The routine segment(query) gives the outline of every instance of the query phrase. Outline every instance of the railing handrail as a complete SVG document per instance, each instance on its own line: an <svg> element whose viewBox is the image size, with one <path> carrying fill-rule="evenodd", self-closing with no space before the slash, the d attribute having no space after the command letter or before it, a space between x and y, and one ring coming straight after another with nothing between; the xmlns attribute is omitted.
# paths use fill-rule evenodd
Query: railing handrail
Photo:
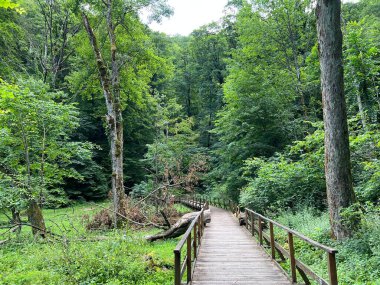
<svg viewBox="0 0 380 285"><path fill-rule="evenodd" d="M291 233L301 239L308 243L329 253L336 253L339 251L335 249L324 245L307 237L304 235L281 224L254 211L248 208L245 208L245 210L254 214L264 220L268 222L270 222L286 231Z"/></svg>
<svg viewBox="0 0 380 285"><path fill-rule="evenodd" d="M184 234L180 241L178 242L174 250L176 252L180 252L184 245L187 239L194 227L195 223L197 223L199 218L203 213L204 212L204 208L203 206L200 212L199 212L190 225L187 230Z"/></svg>
<svg viewBox="0 0 380 285"><path fill-rule="evenodd" d="M204 229L204 212L208 207L208 202L201 199L188 199L184 200L180 197L176 202L184 203L185 204L200 209L199 213L195 217L191 223L181 239L177 244L173 251L175 260L174 259L174 263L175 285L182 285L182 278L186 270L187 272L187 285L191 282L195 265L197 259L198 253L201 243L201 239L203 235ZM187 247L187 251L183 261L181 259L181 252L185 244L186 243Z"/></svg>

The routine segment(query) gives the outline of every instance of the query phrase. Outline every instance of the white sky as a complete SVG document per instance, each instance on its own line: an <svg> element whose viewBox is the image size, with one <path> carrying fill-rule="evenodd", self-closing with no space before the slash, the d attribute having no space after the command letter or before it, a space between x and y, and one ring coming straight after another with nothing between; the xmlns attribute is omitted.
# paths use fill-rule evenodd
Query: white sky
<svg viewBox="0 0 380 285"><path fill-rule="evenodd" d="M169 5L173 7L175 13L169 18L165 18L160 24L156 23L150 23L149 25L153 30L165 33L169 35L173 35L177 34L182 35L189 35L194 30L203 25L208 24L214 21L218 21L223 15L224 6L227 4L228 0L168 0ZM343 0L343 2L357 2L360 0Z"/></svg>
<svg viewBox="0 0 380 285"><path fill-rule="evenodd" d="M229 0L168 0L169 5L173 7L175 13L168 19L164 19L161 24L156 23L148 24L153 30L163 32L170 35L180 34L181 35L189 35L193 30L198 28L203 25L219 20L223 15L223 10L228 1Z"/></svg>

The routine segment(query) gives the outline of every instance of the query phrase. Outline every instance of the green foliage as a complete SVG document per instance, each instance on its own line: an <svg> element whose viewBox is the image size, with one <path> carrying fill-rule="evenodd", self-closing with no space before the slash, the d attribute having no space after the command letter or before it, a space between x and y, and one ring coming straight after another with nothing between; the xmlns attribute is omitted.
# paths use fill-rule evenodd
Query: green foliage
<svg viewBox="0 0 380 285"><path fill-rule="evenodd" d="M304 140L296 142L285 151L268 159L258 158L252 158L245 161L244 174L248 183L243 189L241 196L241 202L245 205L249 205L260 211L274 211L282 209L302 207L306 205L321 209L326 207L324 171L324 151L323 144L324 134L322 130L318 129L313 133L306 136ZM364 203L368 201L376 202L380 199L379 171L379 159L380 149L376 143L379 139L379 131L373 130L364 134L351 132L350 143L352 154L352 160L354 184L355 191L360 202Z"/></svg>
<svg viewBox="0 0 380 285"><path fill-rule="evenodd" d="M272 7L270 3L263 3L258 10L252 9L252 5L246 4L239 12L237 17L236 28L238 35L237 49L232 52L232 60L228 61L229 74L224 85L224 108L219 112L214 132L218 138L219 142L215 151L216 161L216 166L210 175L210 178L213 188L227 189L231 196L237 198L239 189L245 185L245 181L241 177L244 161L250 157L270 157L277 151L281 150L290 140L299 137L300 126L294 115L300 107L293 103L299 99L301 86L294 88L301 83L296 75L300 73L301 63L305 61L305 54L299 52L304 44L300 39L293 39L287 51L283 48L290 42L289 31L279 31L278 27L286 27L288 19L282 17L287 9L291 9L293 23L300 16L304 21L308 21L308 15L299 7L288 6L276 2ZM304 30L297 28L297 37L306 37L310 34L303 34ZM297 64L293 65L295 55L297 59Z"/></svg>
<svg viewBox="0 0 380 285"><path fill-rule="evenodd" d="M156 128L157 134L153 144L149 144L145 159L151 170L151 178L156 187L165 184L168 188L171 184L178 188L184 188L189 191L193 191L194 187L198 185L202 175L207 169L207 165L208 159L203 150L198 144L198 135L192 130L193 124L193 120L181 114L183 108L177 103L175 99L166 100L162 97L162 102L158 105L158 109L156 121Z"/></svg>
<svg viewBox="0 0 380 285"><path fill-rule="evenodd" d="M0 8L0 31L1 29L0 38L0 77L4 79L8 79L12 78L19 72L25 71L27 68L23 64L28 58L26 43L26 36L25 32L22 27L20 21L21 16L13 10Z"/></svg>
<svg viewBox="0 0 380 285"><path fill-rule="evenodd" d="M26 11L22 8L21 8L19 4L15 3L14 1L8 0L0 0L0 8L7 9L11 9L16 11L21 14L22 13Z"/></svg>
<svg viewBox="0 0 380 285"><path fill-rule="evenodd" d="M380 185L379 181L380 173L380 166L379 162L380 154L380 147L379 143L380 137L380 131L374 126L367 126L372 129L364 133L359 132L356 136L351 136L350 142L352 153L353 169L355 190L359 199L363 204L367 201L378 202L380 198Z"/></svg>
<svg viewBox="0 0 380 285"><path fill-rule="evenodd" d="M345 57L346 63L345 67L346 89L349 102L350 110L353 115L359 114L364 128L367 124L376 122L379 110L379 78L380 66L379 68L380 59L379 44L380 36L378 32L380 26L380 22L374 17L365 17L358 22L355 21L347 23L346 27L345 44Z"/></svg>
<svg viewBox="0 0 380 285"><path fill-rule="evenodd" d="M94 147L91 143L74 142L70 141L70 135L78 127L78 112L73 104L56 103L56 100L64 100L64 94L57 92L49 92L47 87L41 82L31 80L27 81L20 81L18 85L12 85L1 81L0 90L0 109L2 113L0 117L2 135L0 139L0 172L4 179L0 184L7 194L14 193L20 200L39 199L49 206L68 203L59 187L63 184L65 178L80 180L84 178L72 166L73 162L83 163L91 158Z"/></svg>
<svg viewBox="0 0 380 285"><path fill-rule="evenodd" d="M197 119L198 131L200 134L200 141L203 146L210 148L216 141L212 133L217 112L221 109L223 98L223 86L227 73L225 60L228 54L228 45L227 38L222 31L222 27L215 23L213 23L194 31L193 30L188 48L191 53L192 73L190 76L193 81L192 88L196 97L193 103L197 106L197 112L194 114Z"/></svg>
<svg viewBox="0 0 380 285"><path fill-rule="evenodd" d="M305 138L305 140L294 143L284 154L276 154L278 155L268 159L253 158L246 160L244 169L248 184L243 190L241 194L241 202L245 205L249 205L261 212L275 212L279 209L297 208L301 205L323 209L325 206L325 187L323 157L323 131L318 130Z"/></svg>

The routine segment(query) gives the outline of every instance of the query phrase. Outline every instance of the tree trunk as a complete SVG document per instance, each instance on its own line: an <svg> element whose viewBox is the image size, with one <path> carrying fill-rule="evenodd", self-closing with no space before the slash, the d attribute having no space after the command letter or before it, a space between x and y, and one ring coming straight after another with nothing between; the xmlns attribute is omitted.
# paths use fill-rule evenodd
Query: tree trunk
<svg viewBox="0 0 380 285"><path fill-rule="evenodd" d="M333 238L342 239L350 235L350 231L348 227L343 224L340 212L343 208L350 206L355 200L355 195L353 190L349 146L349 137L346 110L346 105L344 95L343 67L342 50L342 36L340 19L341 13L341 4L340 0L318 0L316 11L320 59L322 94L325 134L325 170L328 202L330 213L330 220Z"/></svg>
<svg viewBox="0 0 380 285"><path fill-rule="evenodd" d="M44 220L41 209L36 201L32 196L29 200L28 208L27 212L28 216L28 220L32 227L33 236L39 233L42 237L46 237L45 236L46 229ZM27 178L26 183L29 195L32 195L31 186L32 188L31 181L31 165L29 151L29 145L28 138L23 126L22 127L22 138L25 154L25 158L27 173Z"/></svg>
<svg viewBox="0 0 380 285"><path fill-rule="evenodd" d="M113 106L109 107L113 110L115 121L114 123L110 124L110 130L112 126L111 137L111 144L112 166L113 170L112 177L113 201L114 209L115 213L123 211L125 194L124 190L123 173L123 147L124 143L123 138L123 121L121 104L119 78L119 68L117 62L117 47L116 42L115 27L112 21L112 0L107 0L107 22L109 39L111 46L111 65L112 69L111 76L111 81L113 100ZM117 216L114 219L114 226L116 227L118 223Z"/></svg>
<svg viewBox="0 0 380 285"><path fill-rule="evenodd" d="M21 219L19 211L14 207L11 208L12 218L12 224L19 225L20 225L17 229L18 230L16 230L18 234L21 232L21 224L20 226L21 222Z"/></svg>
<svg viewBox="0 0 380 285"><path fill-rule="evenodd" d="M357 101L359 112L360 115L363 128L366 132L367 129L366 118L366 116L362 100L360 92L357 92Z"/></svg>
<svg viewBox="0 0 380 285"><path fill-rule="evenodd" d="M112 174L112 189L114 213L113 219L114 227L117 227L121 221L117 213L123 213L124 197L125 197L123 181L123 121L120 100L119 80L118 69L116 62L116 41L112 24L111 11L111 1L108 1L107 12L107 21L109 32L109 37L111 44L112 76L112 80L110 79L109 72L105 63L98 45L96 37L92 29L89 21L86 15L82 12L82 19L92 47L95 57L100 80L107 109L107 120L109 135L111 152Z"/></svg>
<svg viewBox="0 0 380 285"><path fill-rule="evenodd" d="M46 229L44 220L41 209L40 208L36 200L32 199L29 203L29 206L27 211L28 219L29 223L32 225L32 229L33 235L35 235L39 234L43 237L45 237L46 233Z"/></svg>

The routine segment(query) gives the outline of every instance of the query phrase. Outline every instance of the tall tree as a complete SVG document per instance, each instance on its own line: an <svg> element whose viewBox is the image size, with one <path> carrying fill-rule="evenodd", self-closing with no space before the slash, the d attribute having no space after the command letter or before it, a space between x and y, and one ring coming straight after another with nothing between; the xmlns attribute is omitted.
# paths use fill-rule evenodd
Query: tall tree
<svg viewBox="0 0 380 285"><path fill-rule="evenodd" d="M113 212L114 210L113 221L115 228L119 223L118 213L123 209L125 193L124 188L123 155L124 150L123 121L120 81L120 71L130 60L131 55L125 55L122 59L117 47L120 45L120 38L118 38L118 29L130 29L128 19L128 15L135 19L139 10L145 7L152 6L154 13L152 14L154 19L159 19L161 15L170 14L171 10L165 5L165 1L158 0L142 1L137 1L132 3L115 0L108 0L101 3L94 3L89 0L87 4L83 4L81 13L83 24L87 33L94 55L107 110L107 124L109 135L111 150L112 178ZM107 33L109 53L105 58L102 54L97 37L87 14L98 16L100 21L104 21ZM99 14L92 12L97 10Z"/></svg>
<svg viewBox="0 0 380 285"><path fill-rule="evenodd" d="M114 226L116 227L118 222L118 218L117 214L122 207L123 199L124 201L123 162L123 119L120 99L119 76L119 68L116 61L117 52L115 30L112 16L112 1L110 0L106 2L107 14L107 23L109 36L109 40L111 44L111 62L112 70L110 75L106 64L99 49L97 40L87 16L84 12L82 14L83 22L91 44L96 59L99 76L103 91L107 108L107 121L110 137L112 169L112 186L114 213Z"/></svg>
<svg viewBox="0 0 380 285"><path fill-rule="evenodd" d="M52 88L60 88L69 69L70 58L74 53L74 48L70 43L80 28L80 23L74 16L70 10L70 1L60 0L45 1L37 0L30 5L31 13L27 14L24 28L28 31L29 39L30 51L34 59L37 68L36 73L40 73L44 83L49 83Z"/></svg>
<svg viewBox="0 0 380 285"><path fill-rule="evenodd" d="M353 190L351 168L349 144L349 138L344 90L343 67L341 19L341 0L318 0L316 9L318 38L320 58L321 80L324 119L325 137L325 171L328 203L330 212L330 220L333 238L342 239L350 235L350 230L343 222L341 214L341 210L351 205L355 200L355 195Z"/></svg>
<svg viewBox="0 0 380 285"><path fill-rule="evenodd" d="M189 47L192 53L193 66L194 66L193 76L195 80L194 86L199 97L199 110L197 115L196 113L198 127L200 132L200 141L203 146L210 148L215 143L215 139L211 133L214 128L214 121L216 118L216 113L221 109L223 92L222 85L224 83L226 74L226 66L225 61L227 54L228 43L226 38L222 31L221 26L216 23L212 23L202 27L197 30L193 31Z"/></svg>

